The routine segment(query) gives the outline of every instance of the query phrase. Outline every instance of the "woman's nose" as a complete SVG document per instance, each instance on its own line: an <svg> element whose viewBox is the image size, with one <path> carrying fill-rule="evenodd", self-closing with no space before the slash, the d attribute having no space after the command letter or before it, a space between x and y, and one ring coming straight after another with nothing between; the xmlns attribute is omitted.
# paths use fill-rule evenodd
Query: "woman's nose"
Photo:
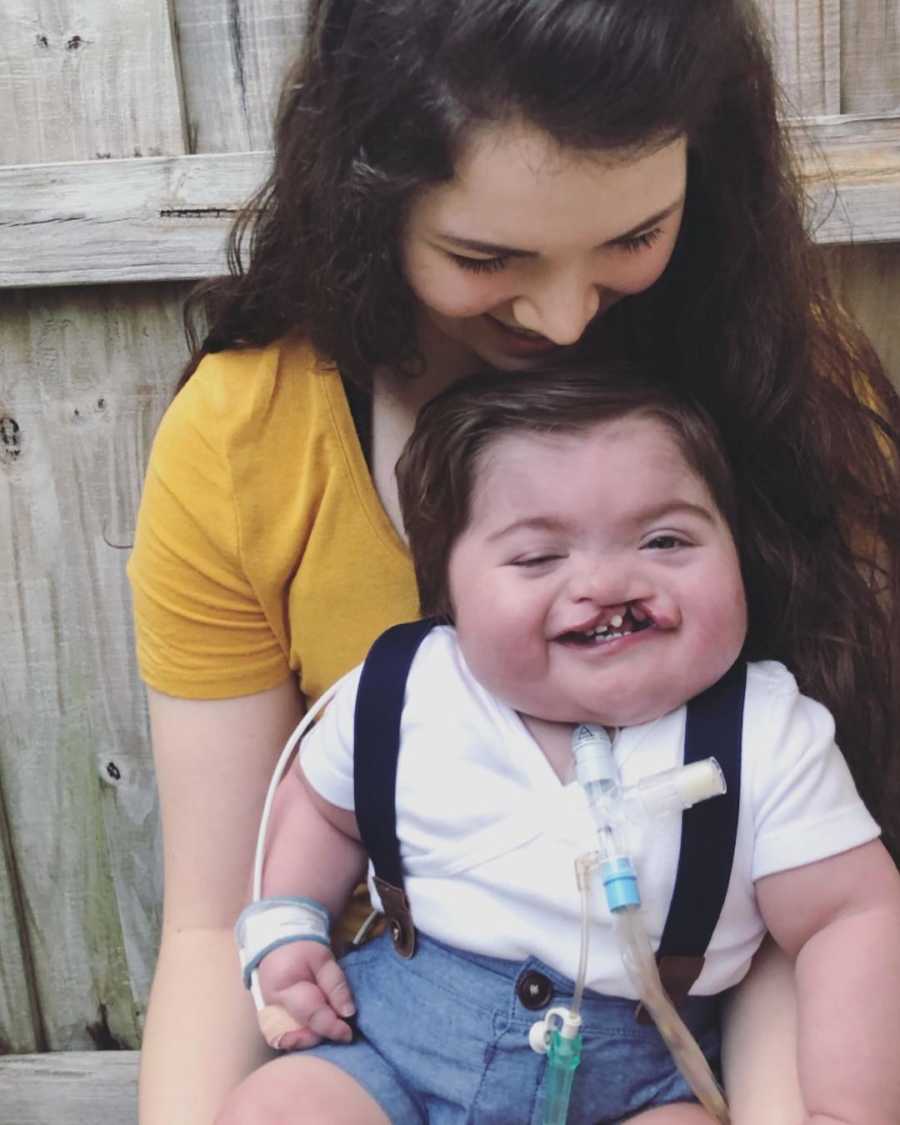
<svg viewBox="0 0 900 1125"><path fill-rule="evenodd" d="M515 299L512 304L513 317L519 327L541 334L562 347L577 343L600 307L600 294L597 286L592 282L586 282L576 276L559 274L541 285L536 284L533 288Z"/></svg>

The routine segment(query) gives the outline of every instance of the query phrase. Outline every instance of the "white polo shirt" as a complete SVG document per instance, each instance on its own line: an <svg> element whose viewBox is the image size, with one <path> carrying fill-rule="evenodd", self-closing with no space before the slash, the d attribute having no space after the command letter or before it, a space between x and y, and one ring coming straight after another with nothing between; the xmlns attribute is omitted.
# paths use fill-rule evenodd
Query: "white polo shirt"
<svg viewBox="0 0 900 1125"><path fill-rule="evenodd" d="M449 627L437 627L425 638L412 664L402 719L396 793L397 823L407 891L416 928L442 942L472 952L516 960L534 956L574 979L579 955L580 898L575 883L575 858L596 848L596 836L581 786L561 782L517 713L487 693L472 677ZM725 905L693 994L715 994L739 982L766 930L755 902L755 879L826 858L877 838L880 830L863 805L834 738L834 724L826 708L799 693L793 676L778 662L749 664L744 713L741 803L733 868ZM322 718L302 743L301 766L322 798L343 809L353 809L353 722L359 667L346 676ZM655 947L662 933L674 884L680 844L681 816L657 817L646 831L635 831L633 841L646 928ZM682 763L686 709L682 707L652 722L619 730L613 742L624 786ZM606 994L633 997L601 891L593 897L588 987ZM370 864L370 893L378 906Z"/></svg>

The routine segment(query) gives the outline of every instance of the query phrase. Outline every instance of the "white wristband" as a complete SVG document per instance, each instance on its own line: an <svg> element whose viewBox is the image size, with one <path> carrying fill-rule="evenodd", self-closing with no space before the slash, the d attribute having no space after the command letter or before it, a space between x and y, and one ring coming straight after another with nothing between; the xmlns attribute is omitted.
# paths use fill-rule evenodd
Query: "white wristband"
<svg viewBox="0 0 900 1125"><path fill-rule="evenodd" d="M235 926L235 935L238 945L243 979L246 987L251 987L251 976L268 953L285 944L300 940L309 940L330 946L330 919L327 909L315 900L304 897L279 897L259 900L250 904L242 911Z"/></svg>

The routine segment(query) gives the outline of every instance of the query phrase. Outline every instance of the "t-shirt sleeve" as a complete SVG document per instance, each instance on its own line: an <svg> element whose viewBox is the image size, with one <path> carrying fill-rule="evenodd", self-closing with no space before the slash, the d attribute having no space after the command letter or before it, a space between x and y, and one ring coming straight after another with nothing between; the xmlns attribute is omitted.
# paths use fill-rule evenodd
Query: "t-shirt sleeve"
<svg viewBox="0 0 900 1125"><path fill-rule="evenodd" d="M748 761L754 802L755 832L753 879L824 859L876 839L880 829L861 801L845 761L836 744L833 718L825 707L800 693L792 676L781 666L769 665L779 671L764 673L765 687L757 696L744 741L749 735L752 752Z"/></svg>
<svg viewBox="0 0 900 1125"><path fill-rule="evenodd" d="M244 567L231 468L224 435L227 413L216 390L215 357L209 357L171 404L160 425L151 452L128 570L132 591L138 661L144 682L161 692L185 698L223 698L244 695L276 686L289 676L287 658L272 629Z"/></svg>
<svg viewBox="0 0 900 1125"><path fill-rule="evenodd" d="M299 765L312 788L323 798L338 808L349 810L355 809L354 788L354 719L356 698L362 665L349 672L338 684L334 695L316 724L302 742L299 755Z"/></svg>

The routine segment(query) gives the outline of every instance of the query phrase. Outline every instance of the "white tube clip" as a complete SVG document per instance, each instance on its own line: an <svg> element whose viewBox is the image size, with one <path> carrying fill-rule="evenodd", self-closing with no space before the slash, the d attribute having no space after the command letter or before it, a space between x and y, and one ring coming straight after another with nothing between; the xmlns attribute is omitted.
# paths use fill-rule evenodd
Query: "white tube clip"
<svg viewBox="0 0 900 1125"><path fill-rule="evenodd" d="M543 1020L533 1023L529 1031L529 1044L532 1050L539 1054L546 1054L549 1049L552 1032L558 1029L563 1039L574 1039L579 1033L582 1023L581 1017L568 1009L560 1007L556 1007L549 1010Z"/></svg>

